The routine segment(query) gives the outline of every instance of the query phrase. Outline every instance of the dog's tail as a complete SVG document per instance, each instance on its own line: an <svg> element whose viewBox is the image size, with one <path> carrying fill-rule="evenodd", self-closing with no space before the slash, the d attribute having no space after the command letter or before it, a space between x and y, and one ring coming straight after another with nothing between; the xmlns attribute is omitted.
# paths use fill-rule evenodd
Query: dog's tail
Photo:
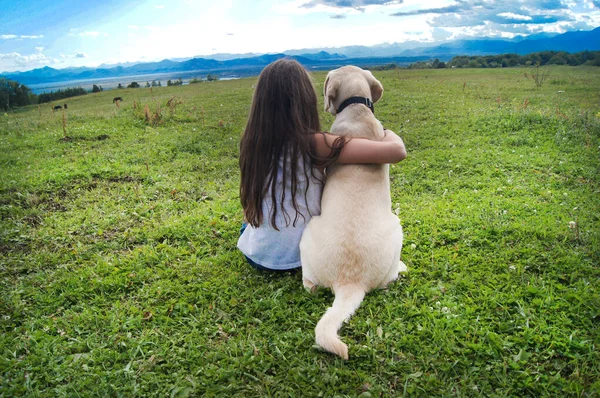
<svg viewBox="0 0 600 398"><path fill-rule="evenodd" d="M346 360L348 359L348 350L347 345L342 342L337 334L338 331L341 327L343 322L349 319L350 317L360 305L364 298L365 292L363 288L356 286L341 286L334 289L335 297L332 307L329 308L318 323L315 330L317 344L327 351L335 354Z"/></svg>

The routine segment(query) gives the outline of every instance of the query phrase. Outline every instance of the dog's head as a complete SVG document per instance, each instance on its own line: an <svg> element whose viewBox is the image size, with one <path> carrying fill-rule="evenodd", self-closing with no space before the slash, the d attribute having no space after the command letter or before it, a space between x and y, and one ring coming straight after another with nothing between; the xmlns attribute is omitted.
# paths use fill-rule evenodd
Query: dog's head
<svg viewBox="0 0 600 398"><path fill-rule="evenodd" d="M354 66L345 66L329 72L324 85L324 110L335 115L340 104L346 99L355 96L365 97L370 98L373 103L377 102L382 96L384 90L382 84L374 77L370 71Z"/></svg>

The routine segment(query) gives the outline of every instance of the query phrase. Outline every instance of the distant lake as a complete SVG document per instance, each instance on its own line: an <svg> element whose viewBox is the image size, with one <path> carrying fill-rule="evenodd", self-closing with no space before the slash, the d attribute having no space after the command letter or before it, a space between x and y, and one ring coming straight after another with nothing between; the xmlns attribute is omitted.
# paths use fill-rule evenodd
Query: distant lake
<svg viewBox="0 0 600 398"><path fill-rule="evenodd" d="M86 90L91 91L94 85L99 85L105 90L112 89L116 89L120 83L124 87L135 81L143 88L147 82L153 83L151 81L161 82L162 86L167 86L167 80L173 80L182 79L185 85L189 80L195 78L206 79L207 71L185 71L187 72L169 73L164 73L126 76L66 81L32 84L26 85L31 89L33 93L38 94L46 92L55 91L61 89L81 87ZM229 80L242 78L242 76L231 75L220 77L220 80Z"/></svg>

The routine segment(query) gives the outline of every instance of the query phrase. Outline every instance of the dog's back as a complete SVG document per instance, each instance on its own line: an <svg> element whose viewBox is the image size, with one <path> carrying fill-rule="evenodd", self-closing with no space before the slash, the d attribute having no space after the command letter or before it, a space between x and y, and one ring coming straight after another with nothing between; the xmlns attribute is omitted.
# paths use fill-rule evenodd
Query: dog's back
<svg viewBox="0 0 600 398"><path fill-rule="evenodd" d="M390 266L380 261L381 251L380 242L386 238L385 234L398 226L398 220L391 212L391 202L389 180L389 164L335 164L327 169L327 178L321 202L321 214L313 223L335 226L336 234L330 238L331 245L326 256L323 251L321 263L328 263L328 275L344 275L344 283L349 282L360 285L366 292L378 287L385 276L380 272L374 272L376 268ZM345 136L382 140L384 134L382 126L366 106L351 106L336 117L331 129L332 134L343 132ZM338 277L327 286L342 283ZM390 222L391 215L395 219ZM326 279L323 274L321 281Z"/></svg>

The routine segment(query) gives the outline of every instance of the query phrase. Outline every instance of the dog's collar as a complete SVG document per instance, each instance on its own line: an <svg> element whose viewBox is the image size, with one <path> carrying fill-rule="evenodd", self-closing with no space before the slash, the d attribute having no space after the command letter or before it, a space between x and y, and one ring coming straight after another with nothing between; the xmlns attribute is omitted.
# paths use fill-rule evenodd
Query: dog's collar
<svg viewBox="0 0 600 398"><path fill-rule="evenodd" d="M367 106L373 113L374 115L374 104L371 100L371 99L364 97L351 97L342 102L342 103L337 110L338 114L342 112L348 105L355 104L362 104Z"/></svg>

